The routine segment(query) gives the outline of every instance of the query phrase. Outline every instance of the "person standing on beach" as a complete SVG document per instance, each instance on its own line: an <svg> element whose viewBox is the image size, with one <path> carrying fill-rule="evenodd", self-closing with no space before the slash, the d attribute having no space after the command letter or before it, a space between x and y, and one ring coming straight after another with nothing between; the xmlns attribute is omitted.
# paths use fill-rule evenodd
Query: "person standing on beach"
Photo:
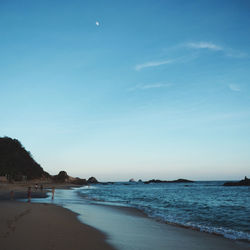
<svg viewBox="0 0 250 250"><path fill-rule="evenodd" d="M54 200L55 187L52 187L52 200Z"/></svg>
<svg viewBox="0 0 250 250"><path fill-rule="evenodd" d="M14 196L14 192L15 191L11 190L10 195L10 199L13 200Z"/></svg>
<svg viewBox="0 0 250 250"><path fill-rule="evenodd" d="M28 199L28 202L32 201L31 200L31 187L28 187L27 195Z"/></svg>

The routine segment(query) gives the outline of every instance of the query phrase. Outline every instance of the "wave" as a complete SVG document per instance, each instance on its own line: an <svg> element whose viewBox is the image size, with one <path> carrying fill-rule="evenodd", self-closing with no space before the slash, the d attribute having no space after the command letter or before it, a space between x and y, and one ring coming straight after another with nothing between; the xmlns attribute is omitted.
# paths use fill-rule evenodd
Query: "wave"
<svg viewBox="0 0 250 250"><path fill-rule="evenodd" d="M220 223L216 223L212 221L212 217L220 217L222 212L230 214L230 211L241 208L241 212L247 213L244 206L240 205L230 206L226 206L221 204L217 206L220 210L216 211L218 215L214 216L213 211L209 211L209 207L205 202L193 201L189 203L186 201L179 201L175 199L173 201L161 198L155 194L155 190L147 189L146 195L139 192L131 186L125 186L126 190L122 189L113 191L114 187L110 187L110 190L103 190L103 187L95 186L95 190L86 188L78 191L78 194L84 199L94 203L116 206L121 206L132 207L140 210L146 214L147 216L159 221L166 223L193 229L203 232L219 235L232 240L241 240L250 242L250 234L247 230L243 231L229 226L230 219L226 220L220 220ZM194 219L195 218L189 219L187 215L199 214L199 211L207 211L200 218ZM178 191L173 195L178 196ZM131 196L127 193L132 192ZM133 188L130 190L127 188ZM244 213L242 216L244 219ZM236 222L237 218L235 218Z"/></svg>

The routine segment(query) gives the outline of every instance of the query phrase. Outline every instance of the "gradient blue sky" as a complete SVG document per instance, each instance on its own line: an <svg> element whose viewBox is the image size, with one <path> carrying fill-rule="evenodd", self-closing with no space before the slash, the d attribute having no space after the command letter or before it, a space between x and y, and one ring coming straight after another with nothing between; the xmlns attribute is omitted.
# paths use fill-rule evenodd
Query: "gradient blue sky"
<svg viewBox="0 0 250 250"><path fill-rule="evenodd" d="M250 174L250 2L240 0L228 1L154 1L68 1L0 0L0 136L9 136L19 139L44 169L54 175L62 169L74 176L87 177L94 175L100 180L118 180L159 178L164 179L186 178L198 180L225 179L239 179ZM96 21L101 22L98 27Z"/></svg>

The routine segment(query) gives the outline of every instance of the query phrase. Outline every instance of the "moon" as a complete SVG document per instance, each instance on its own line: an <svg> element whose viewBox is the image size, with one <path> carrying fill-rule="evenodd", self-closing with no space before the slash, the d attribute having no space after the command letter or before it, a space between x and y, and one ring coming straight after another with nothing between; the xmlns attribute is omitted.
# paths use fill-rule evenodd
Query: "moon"
<svg viewBox="0 0 250 250"><path fill-rule="evenodd" d="M98 26L100 25L99 21L96 21L95 25L96 23L96 26Z"/></svg>

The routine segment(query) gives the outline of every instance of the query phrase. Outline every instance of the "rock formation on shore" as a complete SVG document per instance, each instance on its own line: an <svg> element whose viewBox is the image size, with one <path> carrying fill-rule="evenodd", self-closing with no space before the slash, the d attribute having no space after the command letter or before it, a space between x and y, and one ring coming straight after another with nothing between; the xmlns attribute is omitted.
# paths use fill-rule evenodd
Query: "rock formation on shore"
<svg viewBox="0 0 250 250"><path fill-rule="evenodd" d="M27 180L42 178L48 178L51 176L46 172L45 172L41 166L35 161L31 155L22 145L18 140L7 137L1 137L0 140L0 176L7 176L9 181L14 180L14 181Z"/></svg>
<svg viewBox="0 0 250 250"><path fill-rule="evenodd" d="M72 177L68 175L66 171L61 171L57 174L59 175L55 175L51 178L56 182L61 183L66 183L78 185L87 185L88 183L86 179L82 179L78 177Z"/></svg>
<svg viewBox="0 0 250 250"><path fill-rule="evenodd" d="M63 183L68 181L69 177L66 171L61 171L58 173L59 174L52 177L52 178L54 181Z"/></svg>
<svg viewBox="0 0 250 250"><path fill-rule="evenodd" d="M96 178L94 177L90 177L87 182L89 184L97 184L98 182Z"/></svg>
<svg viewBox="0 0 250 250"><path fill-rule="evenodd" d="M250 179L245 176L245 177L244 179L239 181L240 182L227 182L222 185L225 186L250 186Z"/></svg>
<svg viewBox="0 0 250 250"><path fill-rule="evenodd" d="M42 167L35 161L31 155L22 145L17 139L14 139L7 137L0 138L0 177L6 179L11 182L12 181L24 181L38 179L42 180L43 179L57 183L66 183L70 184L83 185L94 184L99 183L95 177L91 177L87 180L76 177L76 178L69 176L66 171L61 171L56 175L52 176L48 173L44 171Z"/></svg>

